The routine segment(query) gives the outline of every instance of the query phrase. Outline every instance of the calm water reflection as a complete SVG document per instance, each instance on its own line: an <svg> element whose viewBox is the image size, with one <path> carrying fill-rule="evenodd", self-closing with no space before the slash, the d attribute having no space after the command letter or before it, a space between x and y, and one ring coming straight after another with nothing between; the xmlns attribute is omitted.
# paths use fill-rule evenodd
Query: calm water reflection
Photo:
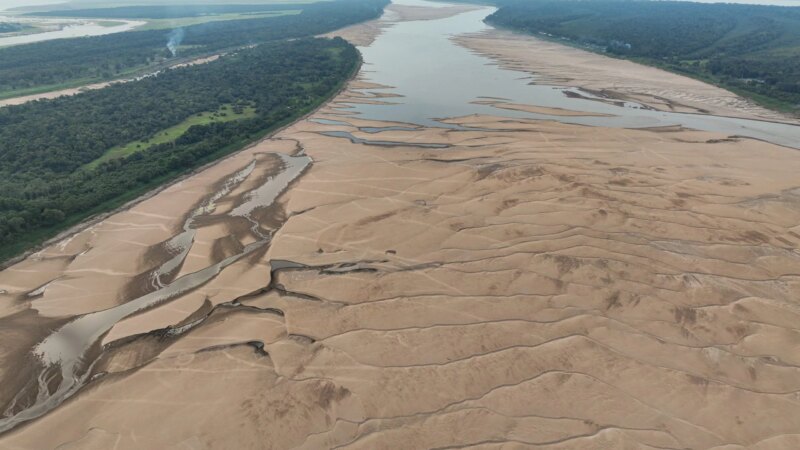
<svg viewBox="0 0 800 450"><path fill-rule="evenodd" d="M618 106L602 102L565 96L565 88L543 85L529 84L536 79L525 73L501 68L487 58L475 54L451 41L452 36L483 31L491 28L482 21L495 9L488 7L439 20L400 22L387 29L368 47L360 47L365 63L365 80L394 87L393 92L404 97L383 99L392 105L353 104L353 110L370 119L405 122L433 126L446 126L435 119L479 113L518 117L549 119L568 123L599 126L633 128L679 125L695 129L756 138L800 149L800 126L761 121L692 114L671 113L643 109L635 103ZM481 97L494 97L508 99L513 102L611 115L610 117L568 117L513 111L474 104ZM419 0L398 0L394 3L433 6L441 5Z"/></svg>
<svg viewBox="0 0 800 450"><path fill-rule="evenodd" d="M12 22L52 26L58 29L32 34L0 37L0 47L46 41L56 39L103 35L128 31L146 23L142 21L132 21L112 20L118 24L111 26L101 26L97 22L78 19L49 19L31 18L8 16L10 17L0 16L0 22Z"/></svg>

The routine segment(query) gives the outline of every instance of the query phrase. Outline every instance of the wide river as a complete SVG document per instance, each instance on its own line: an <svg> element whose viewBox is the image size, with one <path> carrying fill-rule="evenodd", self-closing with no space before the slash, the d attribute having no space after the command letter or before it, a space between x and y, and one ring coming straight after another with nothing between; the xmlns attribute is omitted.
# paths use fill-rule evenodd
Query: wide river
<svg viewBox="0 0 800 450"><path fill-rule="evenodd" d="M121 20L112 20L117 24L109 26L103 26L94 21L82 19L50 19L13 16L0 16L0 22L10 22L34 24L38 26L52 26L54 30L37 33L0 37L0 47L32 43L58 39L105 35L120 32L128 31L147 23L143 21Z"/></svg>
<svg viewBox="0 0 800 450"><path fill-rule="evenodd" d="M393 93L403 95L388 105L354 104L352 109L370 119L396 121L433 126L446 126L434 120L477 113L545 119L577 124L610 127L636 128L681 125L688 128L754 138L800 149L800 126L771 122L694 114L674 113L651 110L630 102L623 106L566 95L567 88L536 83L536 78L525 73L501 68L492 61L458 45L451 40L452 36L491 29L482 20L496 9L488 7L439 20L400 22L388 28L369 46L360 48L364 59L364 78L368 81L394 87ZM610 115L606 117L589 116L569 117L517 112L474 103L480 96L506 99L516 103ZM397 4L440 7L444 4L421 0L396 0ZM586 97L595 97L587 92L579 92Z"/></svg>

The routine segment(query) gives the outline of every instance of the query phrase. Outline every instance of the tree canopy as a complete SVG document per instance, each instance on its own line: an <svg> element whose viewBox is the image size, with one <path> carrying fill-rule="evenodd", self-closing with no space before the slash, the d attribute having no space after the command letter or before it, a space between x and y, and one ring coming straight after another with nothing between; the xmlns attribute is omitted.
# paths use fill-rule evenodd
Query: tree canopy
<svg viewBox="0 0 800 450"><path fill-rule="evenodd" d="M332 40L305 38L263 44L227 55L211 63L168 70L155 76L73 96L0 108L0 258L7 258L40 240L94 213L106 210L160 183L232 151L259 136L306 113L332 95L358 66L359 56L355 48L340 38ZM125 157L112 159L95 165L90 164L113 147L151 138L159 132L202 112L217 111L224 107L234 110L256 110L239 120L221 121L192 126L174 140L149 147Z"/></svg>
<svg viewBox="0 0 800 450"><path fill-rule="evenodd" d="M166 30L135 31L83 38L54 40L37 43L0 48L0 96L22 95L27 93L70 85L86 84L114 78L161 65L174 57L167 46L172 34ZM262 18L210 22L182 28L183 38L178 47L178 56L182 57L207 54L222 50L282 39L300 38L322 34L352 24L378 17L389 0L337 0L308 4L297 4L294 9L302 8L301 14Z"/></svg>
<svg viewBox="0 0 800 450"><path fill-rule="evenodd" d="M108 8L76 9L59 9L50 11L30 13L26 15L41 17L67 17L121 19L153 19L195 17L206 15L232 14L239 13L254 13L297 9L302 8L304 4L292 3L285 4L248 4L216 5L161 5L127 6Z"/></svg>

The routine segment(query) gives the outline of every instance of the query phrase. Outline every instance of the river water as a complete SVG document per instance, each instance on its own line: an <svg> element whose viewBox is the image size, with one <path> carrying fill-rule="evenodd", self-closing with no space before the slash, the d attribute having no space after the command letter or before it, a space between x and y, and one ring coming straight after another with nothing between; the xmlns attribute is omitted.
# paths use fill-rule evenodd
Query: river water
<svg viewBox="0 0 800 450"><path fill-rule="evenodd" d="M255 161L232 175L194 211L186 219L182 231L169 240L168 247L174 255L153 272L151 278L154 291L112 308L80 316L56 330L36 346L33 351L41 365L36 383L30 385L35 391L35 400L20 410L13 409L29 392L25 390L19 392L4 416L0 416L0 434L23 423L41 416L54 409L74 394L88 382L94 362L89 355L90 349L118 322L134 314L152 308L197 288L212 280L228 266L268 244L272 236L261 231L260 224L250 216L257 209L270 206L306 168L312 160L303 154L295 156L275 154L281 161L280 169L259 186L247 193L243 202L226 215L245 218L251 225L251 230L258 239L244 247L240 252L198 271L187 274L169 283L162 282L162 277L180 266L189 254L196 234L196 222L200 217L213 213L219 200L229 194L250 176L255 166ZM31 294L42 294L46 286Z"/></svg>
<svg viewBox="0 0 800 450"><path fill-rule="evenodd" d="M393 87L392 92L403 97L383 99L392 105L354 104L352 110L370 119L412 123L430 126L447 126L436 119L476 114L485 114L553 120L568 123L596 126L630 128L658 127L679 125L693 129L754 138L800 149L800 126L764 121L713 116L655 111L631 102L618 106L606 102L567 96L565 92L578 90L535 83L536 79L525 73L501 68L492 61L454 43L450 38L460 34L481 32L490 29L482 20L496 9L487 7L439 20L400 22L386 29L370 46L360 48L364 59L364 78L368 81ZM551 108L560 108L609 116L557 116L499 109L489 105L478 105L473 102L486 99L477 96L505 99L512 102ZM418 0L396 0L398 4L438 7L442 4ZM580 91L581 96L592 98L592 94Z"/></svg>
<svg viewBox="0 0 800 450"><path fill-rule="evenodd" d="M46 31L39 33L0 37L0 47L32 43L56 39L70 38L102 35L128 31L145 24L145 21L113 20L118 24L111 26L103 26L94 21L82 19L50 19L13 16L0 16L0 22L6 22L23 23L40 26L53 27L53 31Z"/></svg>

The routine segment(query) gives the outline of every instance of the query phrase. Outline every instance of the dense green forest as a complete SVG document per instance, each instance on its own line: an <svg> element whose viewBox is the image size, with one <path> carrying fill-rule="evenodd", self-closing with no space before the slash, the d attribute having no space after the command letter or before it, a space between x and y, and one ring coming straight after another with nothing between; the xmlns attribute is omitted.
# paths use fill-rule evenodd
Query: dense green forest
<svg viewBox="0 0 800 450"><path fill-rule="evenodd" d="M485 20L490 24L528 33L560 38L601 51L655 65L717 83L759 100L771 106L800 112L800 7L763 6L736 4L677 2L673 1L601 0L586 1L572 0L494 0L500 8Z"/></svg>
<svg viewBox="0 0 800 450"><path fill-rule="evenodd" d="M108 8L82 9L59 10L31 13L26 15L42 17L50 16L57 17L101 18L118 19L153 19L172 18L195 17L207 15L212 15L242 13L255 13L297 9L303 5L295 4L275 4L213 5L161 5L139 6L127 6Z"/></svg>
<svg viewBox="0 0 800 450"><path fill-rule="evenodd" d="M314 108L334 93L358 67L359 55L354 47L342 39L303 38L263 44L227 55L211 63L166 71L159 75L74 96L35 102L0 109L0 260L14 255L60 230L98 212L112 208L171 178L237 149L268 131L291 121ZM110 149L138 141L147 142L153 144L119 158L104 158ZM196 117L170 141L153 139ZM219 120L219 115L228 113L242 116L236 120ZM101 157L101 163L91 164Z"/></svg>
<svg viewBox="0 0 800 450"><path fill-rule="evenodd" d="M19 95L71 85L105 80L162 63L172 57L167 45L173 35L164 30L136 31L84 38L55 40L32 44L0 48L0 97ZM303 8L301 14L264 18L211 22L182 28L182 39L178 52L179 56L199 55L221 50L280 39L299 38L325 33L351 24L378 17L389 0L336 0L297 6Z"/></svg>

